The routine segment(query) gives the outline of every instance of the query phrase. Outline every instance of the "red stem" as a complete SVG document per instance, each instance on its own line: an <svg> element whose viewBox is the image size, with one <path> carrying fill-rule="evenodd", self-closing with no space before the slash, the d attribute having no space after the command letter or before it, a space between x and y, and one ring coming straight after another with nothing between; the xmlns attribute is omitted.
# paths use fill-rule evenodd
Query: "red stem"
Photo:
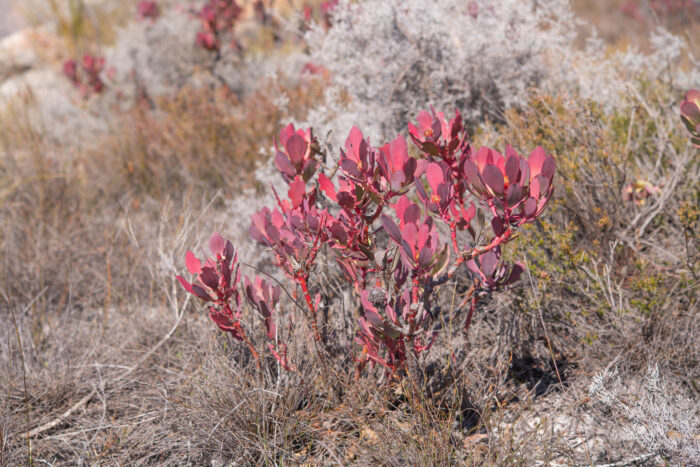
<svg viewBox="0 0 700 467"><path fill-rule="evenodd" d="M456 224L454 220L451 220L449 224L450 231L452 243L453 248L456 254L459 256L460 252L459 253L459 248L456 237Z"/></svg>
<svg viewBox="0 0 700 467"><path fill-rule="evenodd" d="M314 335L315 340L320 342L321 338L318 328L316 317L316 311L311 297L308 290L307 283L307 277L301 274L296 277L297 281L301 287L304 295L304 297L311 314L311 325Z"/></svg>
<svg viewBox="0 0 700 467"><path fill-rule="evenodd" d="M465 334L467 333L472 319L473 314L475 310L478 298L476 293L473 293L470 307L466 320L464 330Z"/></svg>
<svg viewBox="0 0 700 467"><path fill-rule="evenodd" d="M491 250L508 241L515 231L509 226L506 231L500 236L494 238L489 245L479 248L473 248L472 250L463 252L457 260L454 266L459 266L462 262L466 262Z"/></svg>
<svg viewBox="0 0 700 467"><path fill-rule="evenodd" d="M415 276L412 279L412 305L418 303L419 287L419 278ZM411 333L412 331L413 325L415 321L416 313L415 309L409 313L409 321L411 325Z"/></svg>

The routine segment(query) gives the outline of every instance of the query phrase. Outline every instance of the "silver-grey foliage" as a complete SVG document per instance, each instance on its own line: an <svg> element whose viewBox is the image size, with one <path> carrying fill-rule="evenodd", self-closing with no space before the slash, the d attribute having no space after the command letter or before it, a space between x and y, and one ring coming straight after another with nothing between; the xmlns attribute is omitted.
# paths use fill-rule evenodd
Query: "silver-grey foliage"
<svg viewBox="0 0 700 467"><path fill-rule="evenodd" d="M667 384L660 376L658 366L650 366L643 384L639 391L629 394L623 393L623 387L617 372L606 370L596 375L589 387L589 395L612 410L614 414L621 415L625 421L623 427L628 437L635 440L652 453L659 453L676 465L700 465L700 419L698 415L698 403L677 394L671 394Z"/></svg>
<svg viewBox="0 0 700 467"><path fill-rule="evenodd" d="M681 39L664 31L657 31L652 38L653 54L641 54L634 50L609 56L605 52L605 44L593 33L582 48L576 45L577 27L582 22L574 16L568 0L434 0L367 0L359 1L342 0L333 11L333 25L328 31L316 26L307 36L312 61L327 68L332 76L332 84L326 91L324 100L307 116L307 123L315 127L319 136L335 130L334 144L341 143L353 124L375 140L391 138L422 110L432 105L449 113L455 106L473 123L502 118L504 109L524 105L535 88L542 91L561 93L573 99L593 99L609 110L625 103L632 82L641 75L655 79L666 73L687 46Z"/></svg>
<svg viewBox="0 0 700 467"><path fill-rule="evenodd" d="M342 120L350 114L362 130L374 137L390 133L403 126L414 113L432 104L441 109L458 106L469 119L477 119L487 115L498 118L504 108L524 103L529 87L538 85L547 71L548 56L552 50L568 47L575 38L575 22L567 0L524 1L518 0L468 2L463 0L367 0L360 2L341 1L333 11L333 26L327 33L318 27L309 34L312 60L330 70L334 85L327 93L325 103L308 117L311 123L323 122L329 117L340 120L338 127L345 128L348 122ZM340 111L339 100L345 92L351 100L345 111Z"/></svg>

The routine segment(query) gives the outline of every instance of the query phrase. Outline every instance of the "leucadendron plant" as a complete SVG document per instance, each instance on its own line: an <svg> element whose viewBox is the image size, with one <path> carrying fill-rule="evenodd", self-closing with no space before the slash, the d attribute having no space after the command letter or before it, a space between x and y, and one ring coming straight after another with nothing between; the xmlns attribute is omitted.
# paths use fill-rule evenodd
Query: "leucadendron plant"
<svg viewBox="0 0 700 467"><path fill-rule="evenodd" d="M201 29L196 36L196 44L200 47L211 52L220 53L222 46L222 41L228 38L231 46L235 49L241 48L235 37L230 37L234 27L242 15L243 9L239 6L235 0L209 0L200 9L196 11L195 16L201 21Z"/></svg>
<svg viewBox="0 0 700 467"><path fill-rule="evenodd" d="M327 247L359 303L354 353L357 378L367 365L383 365L390 374L401 374L406 365L431 348L438 335L440 313L435 292L461 272L472 282L463 330L467 331L480 298L489 292L515 284L524 270L522 263L508 264L502 258L502 248L515 237L519 227L540 217L552 195L556 160L541 147L535 148L526 159L508 145L503 154L486 147L473 151L459 111L451 121L433 109L419 113L416 124L409 124L409 134L419 153L417 157L410 156L406 140L400 135L382 147L374 147L358 128L352 129L335 167L329 167L311 130L296 130L292 124L282 130L276 143L276 165L288 186L286 194L272 187L277 205L265 208L253 215L250 233L257 242L273 252L276 264L303 297L302 305L314 340L321 349L325 346L317 318L322 298L314 289L314 274L322 247ZM198 285L179 278L189 292L209 303L211 318L219 327L247 345L253 356L259 359L243 323L239 289L241 282L233 246L215 233L210 243L213 258L201 262L189 251L185 261L190 272L198 276ZM244 296L261 317L272 354L285 369L293 370L284 345L280 344L275 325L275 307L279 302L280 290L258 277L243 280ZM487 217L491 233L483 235Z"/></svg>
<svg viewBox="0 0 700 467"><path fill-rule="evenodd" d="M680 103L681 119L690 134L692 144L696 147L700 148L700 91L691 88L686 94L684 100Z"/></svg>

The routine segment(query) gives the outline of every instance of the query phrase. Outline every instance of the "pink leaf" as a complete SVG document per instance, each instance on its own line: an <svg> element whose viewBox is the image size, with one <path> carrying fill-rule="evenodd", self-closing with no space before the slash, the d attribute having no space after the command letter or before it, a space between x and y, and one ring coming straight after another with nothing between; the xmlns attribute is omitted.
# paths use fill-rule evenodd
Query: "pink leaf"
<svg viewBox="0 0 700 467"><path fill-rule="evenodd" d="M277 151L275 158L275 163L279 171L290 178L294 177L297 171L287 155L281 151Z"/></svg>
<svg viewBox="0 0 700 467"><path fill-rule="evenodd" d="M431 230L431 226L427 221L419 228L416 241L417 250L423 248L427 243L430 237Z"/></svg>
<svg viewBox="0 0 700 467"><path fill-rule="evenodd" d="M404 228L402 234L402 238L404 242L410 247L411 260L415 259L414 258L416 243L418 235L418 231L417 227L413 224L407 224Z"/></svg>
<svg viewBox="0 0 700 467"><path fill-rule="evenodd" d="M218 255L222 255L223 257L225 246L225 241L222 236L218 233L214 233L211 237L209 241L209 245L211 253L215 256Z"/></svg>
<svg viewBox="0 0 700 467"><path fill-rule="evenodd" d="M537 210L537 201L535 198L529 197L524 204L523 208L523 212L525 216L525 217L529 218L533 217Z"/></svg>
<svg viewBox="0 0 700 467"><path fill-rule="evenodd" d="M556 164L554 157L548 154L545 159L543 164L541 174L550 180L554 174L555 170Z"/></svg>
<svg viewBox="0 0 700 467"><path fill-rule="evenodd" d="M483 170L482 176L487 185L492 189L495 194L499 196L503 196L504 192L504 180L502 172L494 165L486 165Z"/></svg>
<svg viewBox="0 0 700 467"><path fill-rule="evenodd" d="M499 260L498 255L492 250L485 253L480 259L481 265L483 272L487 277L491 277L495 271Z"/></svg>
<svg viewBox="0 0 700 467"><path fill-rule="evenodd" d="M298 207L301 203L304 197L305 193L305 184L300 176L296 176L294 180L290 185L288 195L294 207Z"/></svg>
<svg viewBox="0 0 700 467"><path fill-rule="evenodd" d="M322 172L318 176L319 185L322 191L332 200L337 202L338 200L336 191L334 186L328 177Z"/></svg>
<svg viewBox="0 0 700 467"><path fill-rule="evenodd" d="M683 101L680 106L681 115L694 122L700 120L700 110L697 105L691 102Z"/></svg>
<svg viewBox="0 0 700 467"><path fill-rule="evenodd" d="M280 144L284 147L286 148L286 144L288 139L291 135L295 134L295 129L294 125L291 123L284 128L280 131L279 136Z"/></svg>
<svg viewBox="0 0 700 467"><path fill-rule="evenodd" d="M515 155L508 156L505 166L505 173L508 178L510 184L517 182L520 169L520 162L519 158Z"/></svg>
<svg viewBox="0 0 700 467"><path fill-rule="evenodd" d="M399 229L394 222L394 221L385 215L382 215L381 218L383 227L385 231L397 244L401 244L402 237L401 233Z"/></svg>
<svg viewBox="0 0 700 467"><path fill-rule="evenodd" d="M545 161L546 155L544 150L541 146L537 146L531 153L529 157L530 175L531 179L538 175L542 172L542 167Z"/></svg>
<svg viewBox="0 0 700 467"><path fill-rule="evenodd" d="M439 164L435 163L430 163L426 169L426 176L429 184L433 193L437 193L437 189L440 184L444 182L444 173L442 169Z"/></svg>
<svg viewBox="0 0 700 467"><path fill-rule="evenodd" d="M430 129L433 121L433 117L428 111L422 110L418 115L416 119L419 125L419 129L424 132L426 129ZM424 133L421 137L425 137Z"/></svg>
<svg viewBox="0 0 700 467"><path fill-rule="evenodd" d="M506 192L506 202L508 207L512 207L516 205L521 201L523 195L523 191L521 186L516 183L512 183L508 188Z"/></svg>
<svg viewBox="0 0 700 467"><path fill-rule="evenodd" d="M201 262L191 251L187 251L185 259L187 270L192 274L197 274L201 273Z"/></svg>
<svg viewBox="0 0 700 467"><path fill-rule="evenodd" d="M346 141L346 148L351 151L351 152L354 157L351 158L356 162L359 162L360 160L359 156L361 144L364 138L362 132L355 126L353 126L350 132L349 136Z"/></svg>
<svg viewBox="0 0 700 467"><path fill-rule="evenodd" d="M303 137L297 134L294 134L288 138L285 146L291 160L295 167L301 167L302 163L305 158L308 146L308 144Z"/></svg>
<svg viewBox="0 0 700 467"><path fill-rule="evenodd" d="M484 168L487 164L494 164L494 160L493 158L491 149L485 147L481 147L478 151L475 157L475 161L480 173L483 172Z"/></svg>
<svg viewBox="0 0 700 467"><path fill-rule="evenodd" d="M392 169L395 171L399 170L403 170L404 162L408 157L406 141L400 134L396 139L391 142L389 146L390 158L391 156Z"/></svg>

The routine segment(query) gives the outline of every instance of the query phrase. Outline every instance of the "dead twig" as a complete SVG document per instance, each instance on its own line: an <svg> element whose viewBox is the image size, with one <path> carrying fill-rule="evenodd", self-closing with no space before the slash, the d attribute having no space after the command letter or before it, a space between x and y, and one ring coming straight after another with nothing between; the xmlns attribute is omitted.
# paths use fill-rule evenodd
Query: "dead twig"
<svg viewBox="0 0 700 467"><path fill-rule="evenodd" d="M54 419L33 429L23 433L16 434L15 436L25 436L29 439L53 428L60 424L74 412L83 406L95 396L99 392L96 386L90 393L85 396L63 413ZM114 384L126 378L138 368L147 360L166 342L170 339L182 320L186 307L189 302L191 296L188 295L180 311L174 324L167 334L154 346L145 354L130 368L114 379L111 383Z"/></svg>

